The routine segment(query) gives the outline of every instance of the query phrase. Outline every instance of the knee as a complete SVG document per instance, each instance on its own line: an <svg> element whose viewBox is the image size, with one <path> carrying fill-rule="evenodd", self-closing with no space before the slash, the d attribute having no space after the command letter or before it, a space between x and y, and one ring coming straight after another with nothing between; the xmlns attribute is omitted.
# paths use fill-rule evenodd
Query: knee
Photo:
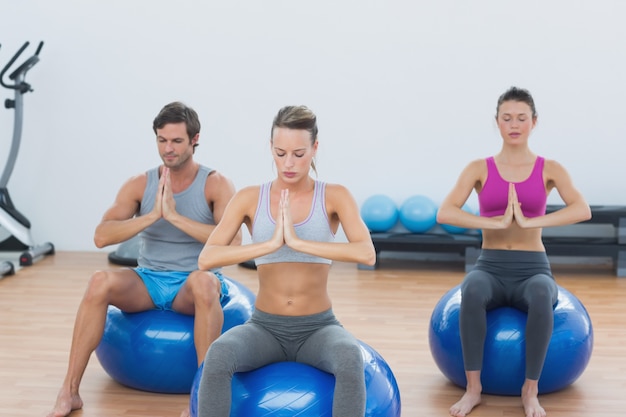
<svg viewBox="0 0 626 417"><path fill-rule="evenodd" d="M97 300L106 299L109 294L113 284L109 271L97 270L90 278L84 298L88 301L93 300Z"/></svg>
<svg viewBox="0 0 626 417"><path fill-rule="evenodd" d="M194 271L187 277L187 283L196 304L199 303L207 305L219 301L221 286L219 280L213 273L202 271Z"/></svg>
<svg viewBox="0 0 626 417"><path fill-rule="evenodd" d="M461 288L462 305L463 307L481 305L485 305L487 301L490 294L487 287L479 280L465 280Z"/></svg>
<svg viewBox="0 0 626 417"><path fill-rule="evenodd" d="M208 375L225 376L233 376L236 365L236 358L232 348L226 343L219 338L212 343L206 354L204 362L204 373Z"/></svg>
<svg viewBox="0 0 626 417"><path fill-rule="evenodd" d="M347 360L350 358L358 359L358 360L362 361L362 355L361 350L357 342L349 339L347 340L342 340L335 344L335 348L339 356L343 356Z"/></svg>
<svg viewBox="0 0 626 417"><path fill-rule="evenodd" d="M548 280L542 280L536 279L529 283L525 295L528 301L529 306L536 305L543 305L552 307L556 301L558 293L556 286L552 280L548 278Z"/></svg>
<svg viewBox="0 0 626 417"><path fill-rule="evenodd" d="M474 280L465 280L462 285L461 288L461 293L464 298L467 298L474 297L479 294L480 294L480 285Z"/></svg>

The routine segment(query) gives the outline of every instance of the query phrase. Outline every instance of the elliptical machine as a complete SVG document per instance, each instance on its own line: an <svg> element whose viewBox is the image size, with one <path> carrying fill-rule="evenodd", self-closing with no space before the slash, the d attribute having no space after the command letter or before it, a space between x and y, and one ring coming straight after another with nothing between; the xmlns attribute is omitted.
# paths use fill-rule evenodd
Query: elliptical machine
<svg viewBox="0 0 626 417"><path fill-rule="evenodd" d="M16 52L0 73L0 84L4 87L15 91L15 99L5 99L5 108L15 110L14 119L14 130L10 149L6 164L0 178L0 251L24 251L19 258L20 266L26 266L31 265L46 255L54 254L54 246L48 242L36 246L31 235L31 225L29 220L15 208L11 200L7 186L16 161L21 139L23 119L23 95L34 90L25 81L26 74L39 60L39 54L43 46L42 40L34 54L17 67L8 77L11 82L5 82L5 74L29 45L26 41L23 46ZM14 267L10 262L4 261L0 267L0 276L14 273Z"/></svg>

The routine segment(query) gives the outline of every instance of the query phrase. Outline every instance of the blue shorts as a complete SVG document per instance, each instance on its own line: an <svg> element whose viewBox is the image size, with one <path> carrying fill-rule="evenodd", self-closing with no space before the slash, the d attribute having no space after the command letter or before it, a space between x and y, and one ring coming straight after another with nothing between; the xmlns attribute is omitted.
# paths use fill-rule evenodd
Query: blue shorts
<svg viewBox="0 0 626 417"><path fill-rule="evenodd" d="M163 310L172 310L172 304L180 289L191 272L169 271L157 271L141 267L137 267L133 269L143 281L154 304L156 309ZM228 294L228 288L221 273L217 272L213 272L220 282L220 304Z"/></svg>

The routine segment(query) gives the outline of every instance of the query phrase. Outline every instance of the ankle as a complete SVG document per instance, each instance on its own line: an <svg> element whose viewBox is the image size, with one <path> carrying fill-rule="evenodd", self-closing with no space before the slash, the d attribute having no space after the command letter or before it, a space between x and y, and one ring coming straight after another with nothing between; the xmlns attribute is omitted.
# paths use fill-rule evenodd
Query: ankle
<svg viewBox="0 0 626 417"><path fill-rule="evenodd" d="M538 382L537 380L533 380L527 379L524 383L522 387L521 392L522 396L531 397L537 397L538 395Z"/></svg>

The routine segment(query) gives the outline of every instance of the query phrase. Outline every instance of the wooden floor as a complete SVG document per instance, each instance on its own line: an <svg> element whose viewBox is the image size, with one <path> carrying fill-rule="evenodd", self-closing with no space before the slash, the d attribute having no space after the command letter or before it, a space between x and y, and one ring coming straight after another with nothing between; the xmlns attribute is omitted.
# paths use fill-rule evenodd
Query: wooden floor
<svg viewBox="0 0 626 417"><path fill-rule="evenodd" d="M439 298L463 278L463 265L455 264L419 263L415 261L386 261L375 271L358 270L355 265L338 263L333 266L330 288L336 315L351 332L378 351L386 360L395 374L401 394L403 416L446 416L449 406L461 396L462 390L448 382L435 365L428 348L428 328L430 315ZM59 252L0 281L0 417L43 416L52 406L64 375L75 313L89 276L97 269L118 267L109 264L105 252ZM626 278L616 278L611 267L554 266L554 273L559 284L572 292L583 302L592 318L595 342L592 358L585 372L573 385L559 392L542 396L541 400L550 417L623 416L626 411ZM177 416L189 400L186 395L151 394L120 386L107 375L93 355L84 378L81 391L85 409L71 415L84 417L127 416ZM471 413L474 417L523 416L518 397L484 396L482 404ZM256 292L255 271L233 265L223 271Z"/></svg>

